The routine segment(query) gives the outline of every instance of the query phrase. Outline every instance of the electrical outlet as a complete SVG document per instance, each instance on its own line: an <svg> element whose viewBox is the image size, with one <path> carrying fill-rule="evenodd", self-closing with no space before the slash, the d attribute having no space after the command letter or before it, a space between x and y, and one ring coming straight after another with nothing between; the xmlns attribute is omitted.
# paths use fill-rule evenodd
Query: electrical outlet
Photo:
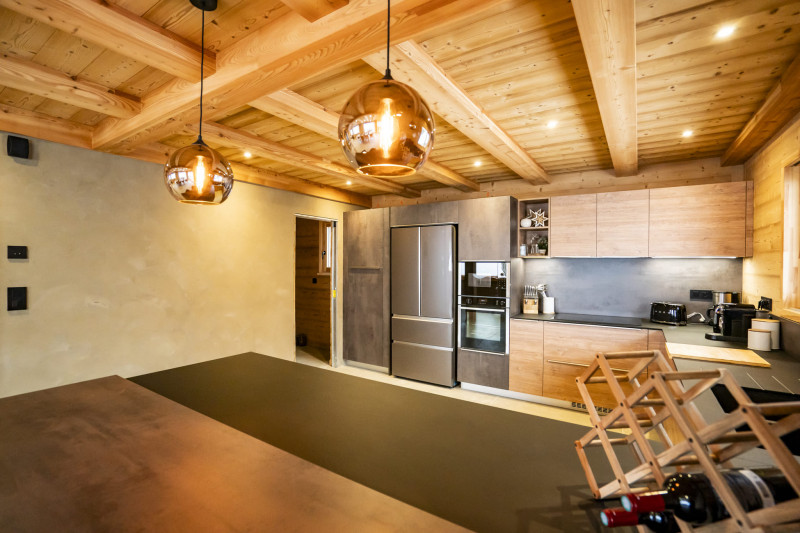
<svg viewBox="0 0 800 533"><path fill-rule="evenodd" d="M7 310L12 311L23 310L27 309L27 287L7 287Z"/></svg>
<svg viewBox="0 0 800 533"><path fill-rule="evenodd" d="M8 259L28 259L28 250L27 246L8 246L7 255Z"/></svg>
<svg viewBox="0 0 800 533"><path fill-rule="evenodd" d="M695 290L690 290L690 300L695 301L708 301L712 300L712 290L699 290L693 289Z"/></svg>

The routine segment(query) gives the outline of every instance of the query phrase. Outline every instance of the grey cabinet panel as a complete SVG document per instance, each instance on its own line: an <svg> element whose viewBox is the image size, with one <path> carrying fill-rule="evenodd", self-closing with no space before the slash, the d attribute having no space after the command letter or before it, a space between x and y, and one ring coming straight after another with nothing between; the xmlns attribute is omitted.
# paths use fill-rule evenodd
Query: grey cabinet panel
<svg viewBox="0 0 800 533"><path fill-rule="evenodd" d="M420 288L419 284L420 246L420 227L408 227L408 228L391 228L391 258L392 274L391 287L392 301L391 306L392 314L411 316L420 316Z"/></svg>
<svg viewBox="0 0 800 533"><path fill-rule="evenodd" d="M458 202L458 261L508 261L517 256L517 200L510 196L496 197L463 200Z"/></svg>
<svg viewBox="0 0 800 533"><path fill-rule="evenodd" d="M344 332L343 347L344 359L387 368L389 364L388 328L384 316L384 300L381 296L383 284L383 270L374 270L352 271L346 275L345 283L347 288L343 293Z"/></svg>
<svg viewBox="0 0 800 533"><path fill-rule="evenodd" d="M372 268L384 266L384 253L388 246L388 209L368 209L362 210L345 212L343 218L343 233L345 270L352 268L361 268L368 267Z"/></svg>
<svg viewBox="0 0 800 533"><path fill-rule="evenodd" d="M454 318L454 293L455 285L454 258L455 252L454 248L455 228L449 225L443 226L426 226L420 228L420 265L426 265L420 269L420 315L426 317L450 319Z"/></svg>
<svg viewBox="0 0 800 533"><path fill-rule="evenodd" d="M453 348L441 348L394 341L392 345L392 373L395 375L418 380L452 387L455 382L453 363Z"/></svg>
<svg viewBox="0 0 800 533"><path fill-rule="evenodd" d="M457 354L457 377L459 381L506 390L509 388L509 359L507 355L467 350L459 348Z"/></svg>
<svg viewBox="0 0 800 533"><path fill-rule="evenodd" d="M344 263L344 276L341 296L343 307L343 355L345 360L358 362L388 369L390 364L389 251L389 209L371 209L345 212L343 217Z"/></svg>
<svg viewBox="0 0 800 533"><path fill-rule="evenodd" d="M392 336L393 340L419 344L454 348L454 326L453 322L445 321L431 320L423 318L417 318L393 316L391 321L392 329Z"/></svg>
<svg viewBox="0 0 800 533"><path fill-rule="evenodd" d="M457 223L458 221L458 202L443 202L439 203L435 203L415 205L399 206L390 208L390 226L394 226Z"/></svg>

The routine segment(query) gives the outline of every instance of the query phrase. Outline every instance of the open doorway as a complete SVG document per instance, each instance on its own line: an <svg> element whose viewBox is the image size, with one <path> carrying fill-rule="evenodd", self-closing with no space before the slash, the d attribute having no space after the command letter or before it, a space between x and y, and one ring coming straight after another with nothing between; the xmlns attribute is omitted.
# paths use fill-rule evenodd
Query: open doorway
<svg viewBox="0 0 800 533"><path fill-rule="evenodd" d="M307 364L335 366L335 330L336 262L336 220L296 215L295 268L295 319L296 361Z"/></svg>

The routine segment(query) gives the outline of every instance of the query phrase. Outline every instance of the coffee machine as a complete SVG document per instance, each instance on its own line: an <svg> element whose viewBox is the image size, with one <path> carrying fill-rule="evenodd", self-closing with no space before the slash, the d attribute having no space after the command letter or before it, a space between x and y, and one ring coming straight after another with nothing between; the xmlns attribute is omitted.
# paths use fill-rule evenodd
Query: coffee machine
<svg viewBox="0 0 800 533"><path fill-rule="evenodd" d="M711 320L711 324L713 327L713 333L706 333L705 338L712 340L747 343L748 331L751 327L752 319L756 317L756 308L751 304L727 303L720 303L715 308Z"/></svg>

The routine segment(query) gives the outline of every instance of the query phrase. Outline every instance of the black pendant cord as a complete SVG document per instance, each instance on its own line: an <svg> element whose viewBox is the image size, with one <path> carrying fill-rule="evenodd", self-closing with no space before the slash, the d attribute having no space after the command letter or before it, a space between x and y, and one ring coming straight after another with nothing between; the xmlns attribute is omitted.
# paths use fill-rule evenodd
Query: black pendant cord
<svg viewBox="0 0 800 533"><path fill-rule="evenodd" d="M204 73L204 57L205 53L204 44L204 26L205 28L204 20L205 10L200 9L202 14L201 21L201 65L200 96L200 117L198 138L196 142L198 144L205 144L202 139L203 110L203 95Z"/></svg>
<svg viewBox="0 0 800 533"><path fill-rule="evenodd" d="M390 50L390 6L391 0L387 0L387 51L386 68L385 75L383 79L388 80L392 80L390 68L390 56L389 58Z"/></svg>

